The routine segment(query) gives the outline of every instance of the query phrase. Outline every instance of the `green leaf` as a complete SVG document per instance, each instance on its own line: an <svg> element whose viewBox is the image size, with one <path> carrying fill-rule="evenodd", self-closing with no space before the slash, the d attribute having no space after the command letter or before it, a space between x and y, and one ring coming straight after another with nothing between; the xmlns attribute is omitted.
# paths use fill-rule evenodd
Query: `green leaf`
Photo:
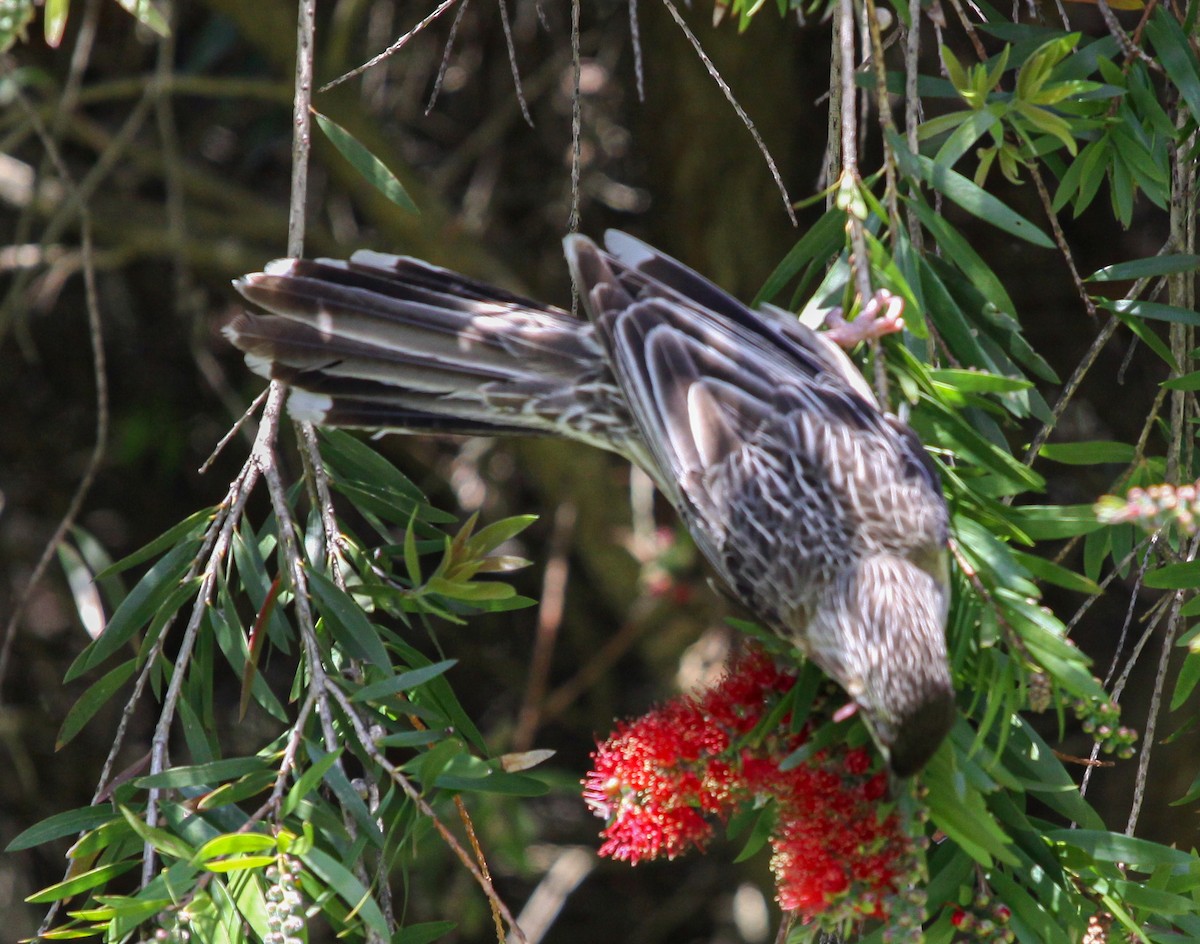
<svg viewBox="0 0 1200 944"><path fill-rule="evenodd" d="M99 827L116 819L118 814L109 803L66 811L49 817L26 829L13 838L5 848L5 852L16 852L31 848L63 837L76 835Z"/></svg>
<svg viewBox="0 0 1200 944"><path fill-rule="evenodd" d="M828 259L839 251L845 243L846 216L843 212L832 209L824 214L798 241L769 276L753 301L753 306L774 299L792 279L811 264L823 268Z"/></svg>
<svg viewBox="0 0 1200 944"><path fill-rule="evenodd" d="M511 585L499 582L453 581L438 577L431 577L424 587L430 592L454 600L467 602L505 600L515 595L516 591Z"/></svg>
<svg viewBox="0 0 1200 944"><path fill-rule="evenodd" d="M1011 509L1013 520L1028 536L1036 541L1054 540L1086 534L1106 527L1097 519L1092 505L1025 505Z"/></svg>
<svg viewBox="0 0 1200 944"><path fill-rule="evenodd" d="M1141 319L1151 319L1196 326L1200 325L1200 312L1166 304L1134 299L1107 299L1095 298L1098 306L1118 314Z"/></svg>
<svg viewBox="0 0 1200 944"><path fill-rule="evenodd" d="M140 788L176 788L192 786L210 786L264 770L270 766L270 761L264 757L251 756L247 757L223 759L204 764L176 767L159 773L138 778L135 782Z"/></svg>
<svg viewBox="0 0 1200 944"><path fill-rule="evenodd" d="M70 709L59 731L55 746L56 750L60 749L72 740L77 733L87 724L99 709L108 702L133 674L136 668L136 660L130 659L113 669L89 687Z"/></svg>
<svg viewBox="0 0 1200 944"><path fill-rule="evenodd" d="M315 603L338 642L345 647L353 658L364 660L386 671L391 672L391 660L376 630L350 595L317 570L309 568L307 572Z"/></svg>
<svg viewBox="0 0 1200 944"><path fill-rule="evenodd" d="M24 899L27 903L43 904L65 899L99 886L139 865L140 860L127 860L97 867L45 888Z"/></svg>
<svg viewBox="0 0 1200 944"><path fill-rule="evenodd" d="M1114 311L1115 316L1164 361L1174 371L1178 372L1179 368L1168 346L1157 333L1141 320L1118 311Z"/></svg>
<svg viewBox="0 0 1200 944"><path fill-rule="evenodd" d="M100 664L129 641L134 634L151 620L162 605L173 596L191 565L200 545L200 540L188 539L179 544L161 558L142 578L121 603L110 619L102 634L81 652L65 674L64 681L69 682ZM198 584L199 578L192 578L191 583Z"/></svg>
<svg viewBox="0 0 1200 944"><path fill-rule="evenodd" d="M341 748L326 754L318 759L298 778L289 791L283 806L285 816L291 814L305 797L321 783L327 771L335 764L342 754Z"/></svg>
<svg viewBox="0 0 1200 944"><path fill-rule="evenodd" d="M418 208L396 176L385 164L344 128L318 112L313 111L313 115L321 129L338 150L359 172L363 177L392 202L413 213L419 213Z"/></svg>
<svg viewBox="0 0 1200 944"><path fill-rule="evenodd" d="M163 829L151 826L126 807L121 806L120 810L127 823L142 840L150 845L160 854L183 860L190 860L194 854L193 847L181 839Z"/></svg>
<svg viewBox="0 0 1200 944"><path fill-rule="evenodd" d="M1187 701L1200 679L1200 649L1190 649L1176 679L1175 690L1171 702L1171 710L1177 710Z"/></svg>
<svg viewBox="0 0 1200 944"><path fill-rule="evenodd" d="M1049 444L1042 446L1038 453L1041 457L1060 463L1072 465L1089 465L1111 463L1129 464L1136 458L1136 447L1132 444L1110 441L1092 441L1073 443Z"/></svg>
<svg viewBox="0 0 1200 944"><path fill-rule="evenodd" d="M166 37L170 35L168 24L160 12L147 0L118 0L119 4L143 25L162 37Z"/></svg>
<svg viewBox="0 0 1200 944"><path fill-rule="evenodd" d="M1146 32L1158 55L1158 60L1184 99L1195 120L1200 121L1200 69L1187 36L1173 15L1166 8L1158 7L1146 25Z"/></svg>
<svg viewBox="0 0 1200 944"><path fill-rule="evenodd" d="M982 795L977 789L969 785L957 767L954 751L947 745L937 751L926 768L923 776L929 787L927 802L931 819L953 841L976 861L985 867L991 867L995 859L1015 866L1018 862L1009 847L1010 841L987 808Z"/></svg>
<svg viewBox="0 0 1200 944"><path fill-rule="evenodd" d="M416 688L441 675L457 664L458 659L448 659L403 672L381 681L364 686L356 691L352 697L352 701L369 701L389 698L401 692Z"/></svg>
<svg viewBox="0 0 1200 944"><path fill-rule="evenodd" d="M1013 555L1019 563L1032 573L1035 578L1066 589L1090 595L1103 592L1099 584L1085 576L1044 558L1014 550Z"/></svg>
<svg viewBox="0 0 1200 944"><path fill-rule="evenodd" d="M526 529L537 520L538 515L521 515L507 518L490 524L476 532L466 543L467 554L471 557L482 557L488 554Z"/></svg>
<svg viewBox="0 0 1200 944"><path fill-rule="evenodd" d="M458 926L452 921L431 921L410 925L403 928L392 938L393 944L428 944L454 930Z"/></svg>
<svg viewBox="0 0 1200 944"><path fill-rule="evenodd" d="M1187 868L1195 862L1194 858L1185 851L1168 847L1152 841L1101 830L1075 829L1048 830L1046 839L1080 849L1099 861L1123 864L1138 871L1149 872L1159 865L1180 866Z"/></svg>
<svg viewBox="0 0 1200 944"><path fill-rule="evenodd" d="M742 848L733 861L739 863L750 859L765 845L772 835L777 824L777 809L775 804L768 804L759 809L748 810L746 815L753 817L750 831ZM730 828L734 827L731 821Z"/></svg>
<svg viewBox="0 0 1200 944"><path fill-rule="evenodd" d="M155 557L178 544L185 539L198 537L212 519L215 511L211 508L204 508L189 516L133 553L106 567L95 575L95 580L100 581L129 569Z"/></svg>
<svg viewBox="0 0 1200 944"><path fill-rule="evenodd" d="M524 797L544 796L551 789L544 781L532 776L489 769L483 776L466 776L450 773L439 774L432 783L436 788L461 792L475 792Z"/></svg>
<svg viewBox="0 0 1200 944"><path fill-rule="evenodd" d="M1149 588L1171 590L1189 589L1200 587L1200 559L1178 563L1167 564L1163 566L1149 571L1144 578L1144 585Z"/></svg>
<svg viewBox="0 0 1200 944"><path fill-rule="evenodd" d="M218 836L208 841L195 852L192 862L203 863L208 860L224 856L270 851L275 852L278 848L278 843L275 837L261 833L230 833Z"/></svg>
<svg viewBox="0 0 1200 944"><path fill-rule="evenodd" d="M57 48L61 41L65 30L69 7L69 0L46 0L44 11L44 36L46 44L51 48Z"/></svg>
<svg viewBox="0 0 1200 944"><path fill-rule="evenodd" d="M386 940L390 938L390 930L386 919L369 890L347 869L339 862L321 849L313 848L299 858L354 911L359 915L369 928Z"/></svg>
<svg viewBox="0 0 1200 944"><path fill-rule="evenodd" d="M1191 391L1200 390L1200 371L1195 371L1182 376L1174 377L1162 382L1160 386L1166 389L1174 390Z"/></svg>
<svg viewBox="0 0 1200 944"><path fill-rule="evenodd" d="M1016 392L1032 388L1035 384L1023 378L1008 377L980 370L949 368L931 369L928 374L933 382L943 384L964 393L1005 393Z"/></svg>
<svg viewBox="0 0 1200 944"><path fill-rule="evenodd" d="M1004 231L1042 248L1054 248L1053 240L1031 221L1012 210L997 198L975 184L968 178L921 155L914 155L908 151L906 143L897 134L889 134L897 160L906 174L917 177L968 212Z"/></svg>

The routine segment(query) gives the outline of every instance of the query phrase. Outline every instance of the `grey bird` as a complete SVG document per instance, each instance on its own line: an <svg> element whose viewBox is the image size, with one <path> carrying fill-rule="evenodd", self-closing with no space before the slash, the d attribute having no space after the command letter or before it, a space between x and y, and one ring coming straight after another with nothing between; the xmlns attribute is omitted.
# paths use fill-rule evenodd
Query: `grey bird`
<svg viewBox="0 0 1200 944"><path fill-rule="evenodd" d="M411 258L359 251L349 261L281 259L235 282L238 292L267 314L242 313L224 331L254 371L290 384L289 413L318 424L411 432L555 434L614 451L646 470L680 514L702 552L734 595L756 618L801 650L847 691L897 776L911 776L927 763L954 721L954 699L945 643L948 516L936 469L910 427L880 409L860 373L840 347L784 311L767 306L752 310L685 266L625 233L608 232L603 249L582 235L568 236L564 248L587 320Z"/></svg>

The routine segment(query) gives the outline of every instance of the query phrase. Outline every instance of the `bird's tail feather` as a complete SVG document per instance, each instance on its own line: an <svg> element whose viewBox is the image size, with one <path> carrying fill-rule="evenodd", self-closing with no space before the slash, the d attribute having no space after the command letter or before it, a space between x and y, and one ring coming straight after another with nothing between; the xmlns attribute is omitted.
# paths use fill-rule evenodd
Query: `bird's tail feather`
<svg viewBox="0 0 1200 944"><path fill-rule="evenodd" d="M289 408L295 416L324 424L474 434L524 431L573 435L613 448L603 429L605 408L590 409L588 397L604 400L606 369L590 325L566 313L417 260L362 251L348 260L280 260L234 283L240 294L267 314L243 313L224 329L255 371L294 386Z"/></svg>

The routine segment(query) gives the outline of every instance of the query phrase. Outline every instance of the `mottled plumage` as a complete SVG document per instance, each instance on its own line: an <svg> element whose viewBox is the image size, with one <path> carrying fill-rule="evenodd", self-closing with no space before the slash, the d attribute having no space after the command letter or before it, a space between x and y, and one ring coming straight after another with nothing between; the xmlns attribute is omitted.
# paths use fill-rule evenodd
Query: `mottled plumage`
<svg viewBox="0 0 1200 944"><path fill-rule="evenodd" d="M609 232L604 251L580 235L566 239L566 254L588 321L415 260L360 251L348 261L281 260L235 283L244 297L269 313L240 315L225 331L256 371L292 384L291 413L317 423L418 432L558 434L618 452L646 470L681 514L698 545L737 598L761 620L805 651L857 701L896 774L909 775L924 765L951 725L954 705L945 649L947 513L935 469L910 428L879 409L868 386L841 348L776 308L749 309L683 265L623 233Z"/></svg>

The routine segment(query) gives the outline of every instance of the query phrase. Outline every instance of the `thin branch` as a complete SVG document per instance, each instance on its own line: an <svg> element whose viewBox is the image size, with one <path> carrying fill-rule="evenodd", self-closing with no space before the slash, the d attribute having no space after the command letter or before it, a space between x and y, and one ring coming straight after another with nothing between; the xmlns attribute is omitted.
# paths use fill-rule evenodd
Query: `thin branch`
<svg viewBox="0 0 1200 944"><path fill-rule="evenodd" d="M530 127L534 126L522 86L516 50L507 7L505 0L497 0L509 59L510 69L513 77L515 92L522 114L526 122Z"/></svg>
<svg viewBox="0 0 1200 944"><path fill-rule="evenodd" d="M425 799L399 769L388 760L377 748L366 725L358 714L355 706L337 685L328 684L328 693L337 703L355 730L356 735L367 754L405 794L423 816L429 820L442 838L502 915L520 944L528 944L527 940L507 906L496 892L491 882L481 871L471 856L440 819Z"/></svg>
<svg viewBox="0 0 1200 944"><path fill-rule="evenodd" d="M628 0L630 24L630 39L633 55L635 79L638 101L643 103L645 99L644 78L644 68L638 14L637 0Z"/></svg>
<svg viewBox="0 0 1200 944"><path fill-rule="evenodd" d="M323 93L332 89L350 79L359 75L382 62L400 50L412 39L442 15L457 2L462 0L444 0L439 6L409 31L394 42L386 49L366 62L320 87L317 92Z"/></svg>
<svg viewBox="0 0 1200 944"><path fill-rule="evenodd" d="M580 183L582 156L582 96L581 85L582 69L580 43L580 12L581 0L571 0L571 27L570 31L572 68L572 121L571 125L572 143L570 180L571 196L571 207L568 220L568 231L574 233L578 231L580 223Z"/></svg>
<svg viewBox="0 0 1200 944"><path fill-rule="evenodd" d="M704 51L698 39L689 28L672 0L662 0L674 20L686 37L703 64L753 138L765 161L783 199L786 213L793 226L798 227L799 223L794 210L792 201L776 164L753 122L737 100L732 91L711 60Z"/></svg>
<svg viewBox="0 0 1200 944"><path fill-rule="evenodd" d="M547 688L555 646L562 620L566 587L570 570L568 551L576 517L575 505L562 503L556 511L543 580L537 619L535 639L523 701L517 716L516 728L512 741L514 751L522 752L531 748L539 723L541 707Z"/></svg>
<svg viewBox="0 0 1200 944"><path fill-rule="evenodd" d="M63 515L43 550L5 625L3 641L0 645L0 692L6 676L12 649L21 620L37 586L54 558L56 551L76 519L104 460L109 434L109 394L100 305L96 279L91 215L86 201L80 199L78 206L81 241L81 259L95 395L95 433L93 446L86 465ZM65 185L74 193L77 189L53 138L29 103L18 81L11 84L15 101L24 110L44 149L46 156ZM4 59L5 71L11 74L11 64Z"/></svg>
<svg viewBox="0 0 1200 944"><path fill-rule="evenodd" d="M1173 596L1162 644L1151 701L1142 740L1142 748L1139 755L1134 794L1125 832L1130 836L1134 834L1144 799L1149 767L1170 660L1179 626L1182 606L1188 595L1183 591L1176 591ZM1191 541L1186 560L1193 561L1200 546L1200 534Z"/></svg>
<svg viewBox="0 0 1200 944"><path fill-rule="evenodd" d="M462 0L453 20L444 46L443 55L433 86L431 94L425 109L425 114L429 115L433 110L443 84L450 63L453 46L460 25L469 6L469 0Z"/></svg>

